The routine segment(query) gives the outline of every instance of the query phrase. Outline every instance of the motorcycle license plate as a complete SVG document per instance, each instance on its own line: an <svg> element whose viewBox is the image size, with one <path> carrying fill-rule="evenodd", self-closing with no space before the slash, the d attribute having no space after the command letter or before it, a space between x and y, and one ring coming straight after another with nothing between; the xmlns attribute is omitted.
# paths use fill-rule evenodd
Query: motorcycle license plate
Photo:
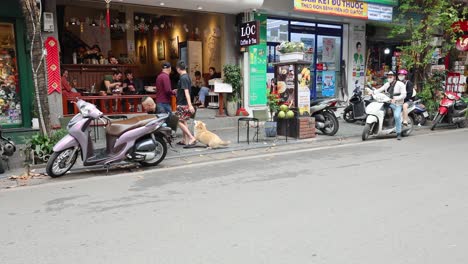
<svg viewBox="0 0 468 264"><path fill-rule="evenodd" d="M423 112L423 116L426 118L429 116L427 112Z"/></svg>

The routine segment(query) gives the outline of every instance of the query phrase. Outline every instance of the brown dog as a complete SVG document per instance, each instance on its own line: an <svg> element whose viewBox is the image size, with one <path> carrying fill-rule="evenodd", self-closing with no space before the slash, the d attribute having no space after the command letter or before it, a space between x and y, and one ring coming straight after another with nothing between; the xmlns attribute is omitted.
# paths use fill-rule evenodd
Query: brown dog
<svg viewBox="0 0 468 264"><path fill-rule="evenodd" d="M193 121L195 122L194 131L194 135L197 140L201 143L206 145L211 148L217 148L229 145L231 141L224 141L219 138L220 137L215 134L207 130L205 123L204 123L200 121Z"/></svg>

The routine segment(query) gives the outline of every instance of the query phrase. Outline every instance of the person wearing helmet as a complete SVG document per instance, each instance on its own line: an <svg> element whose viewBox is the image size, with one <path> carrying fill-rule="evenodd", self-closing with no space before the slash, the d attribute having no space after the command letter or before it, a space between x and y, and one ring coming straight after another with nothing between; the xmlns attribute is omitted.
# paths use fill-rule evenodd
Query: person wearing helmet
<svg viewBox="0 0 468 264"><path fill-rule="evenodd" d="M406 90L407 94L404 100L403 109L403 123L406 127L408 124L408 110L409 102L414 100L413 90L414 86L412 82L407 79L408 72L404 69L400 69L398 72L398 80L402 82L406 85Z"/></svg>
<svg viewBox="0 0 468 264"><path fill-rule="evenodd" d="M390 94L391 101L390 108L392 108L394 116L397 136L397 140L401 140L401 132L402 122L401 118L402 106L406 97L406 88L404 83L400 81L395 78L395 72L390 71L386 74L388 82L384 84L381 88L374 91L378 93L381 92L386 92Z"/></svg>

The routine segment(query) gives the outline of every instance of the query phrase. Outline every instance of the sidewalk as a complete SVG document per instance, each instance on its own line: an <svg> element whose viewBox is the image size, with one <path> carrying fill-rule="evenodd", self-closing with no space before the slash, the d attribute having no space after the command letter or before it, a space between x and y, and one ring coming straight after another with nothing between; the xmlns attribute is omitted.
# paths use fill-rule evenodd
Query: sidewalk
<svg viewBox="0 0 468 264"><path fill-rule="evenodd" d="M286 145L299 145L303 144L309 147L316 147L325 144L340 144L350 138L359 139L363 130L363 126L359 123L350 124L345 122L339 117L340 126L338 133L334 136L321 135L319 131L315 138L307 139L297 139L288 137L287 142L285 136L271 137L266 137L262 126L259 131L259 142L253 141L254 129L250 128L250 145L246 140L246 129L245 125L240 128L240 143L237 142L237 121L238 117L215 117L217 110L211 109L202 109L197 112L197 119L206 123L208 129L217 134L221 139L232 142L228 147L217 149L208 149L199 143L196 148L185 149L181 146L174 144L180 140L181 135L180 128L177 132L177 137L171 149L169 146L166 158L161 164L155 167L143 168L146 170L176 166L216 159L223 159L234 156L251 154L257 149L273 148ZM15 181L8 181L7 177L23 175L26 170L22 167L23 159L19 157L19 150L10 162L11 170L7 170L4 174L0 174L0 189L5 187L14 185ZM102 166L82 167L81 159L78 159L76 164L70 173L60 179L80 178L96 176L106 174ZM50 179L48 176L43 176L45 173L45 164L33 166L33 173L39 176L34 180L28 179L27 185L34 185ZM114 165L114 169L109 170L109 175L123 172L143 170L137 166L124 163ZM105 137L101 136L96 145L103 146ZM420 130L429 127L420 127L415 130ZM193 121L188 123L193 127Z"/></svg>

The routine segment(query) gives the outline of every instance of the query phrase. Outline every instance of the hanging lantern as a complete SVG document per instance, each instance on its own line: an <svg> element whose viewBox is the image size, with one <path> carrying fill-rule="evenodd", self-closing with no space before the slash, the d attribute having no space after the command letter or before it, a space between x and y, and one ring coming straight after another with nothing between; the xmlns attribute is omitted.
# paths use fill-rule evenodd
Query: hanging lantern
<svg viewBox="0 0 468 264"><path fill-rule="evenodd" d="M108 28L110 28L110 12L109 7L110 9L110 4L111 0L105 0L106 4L106 23Z"/></svg>

